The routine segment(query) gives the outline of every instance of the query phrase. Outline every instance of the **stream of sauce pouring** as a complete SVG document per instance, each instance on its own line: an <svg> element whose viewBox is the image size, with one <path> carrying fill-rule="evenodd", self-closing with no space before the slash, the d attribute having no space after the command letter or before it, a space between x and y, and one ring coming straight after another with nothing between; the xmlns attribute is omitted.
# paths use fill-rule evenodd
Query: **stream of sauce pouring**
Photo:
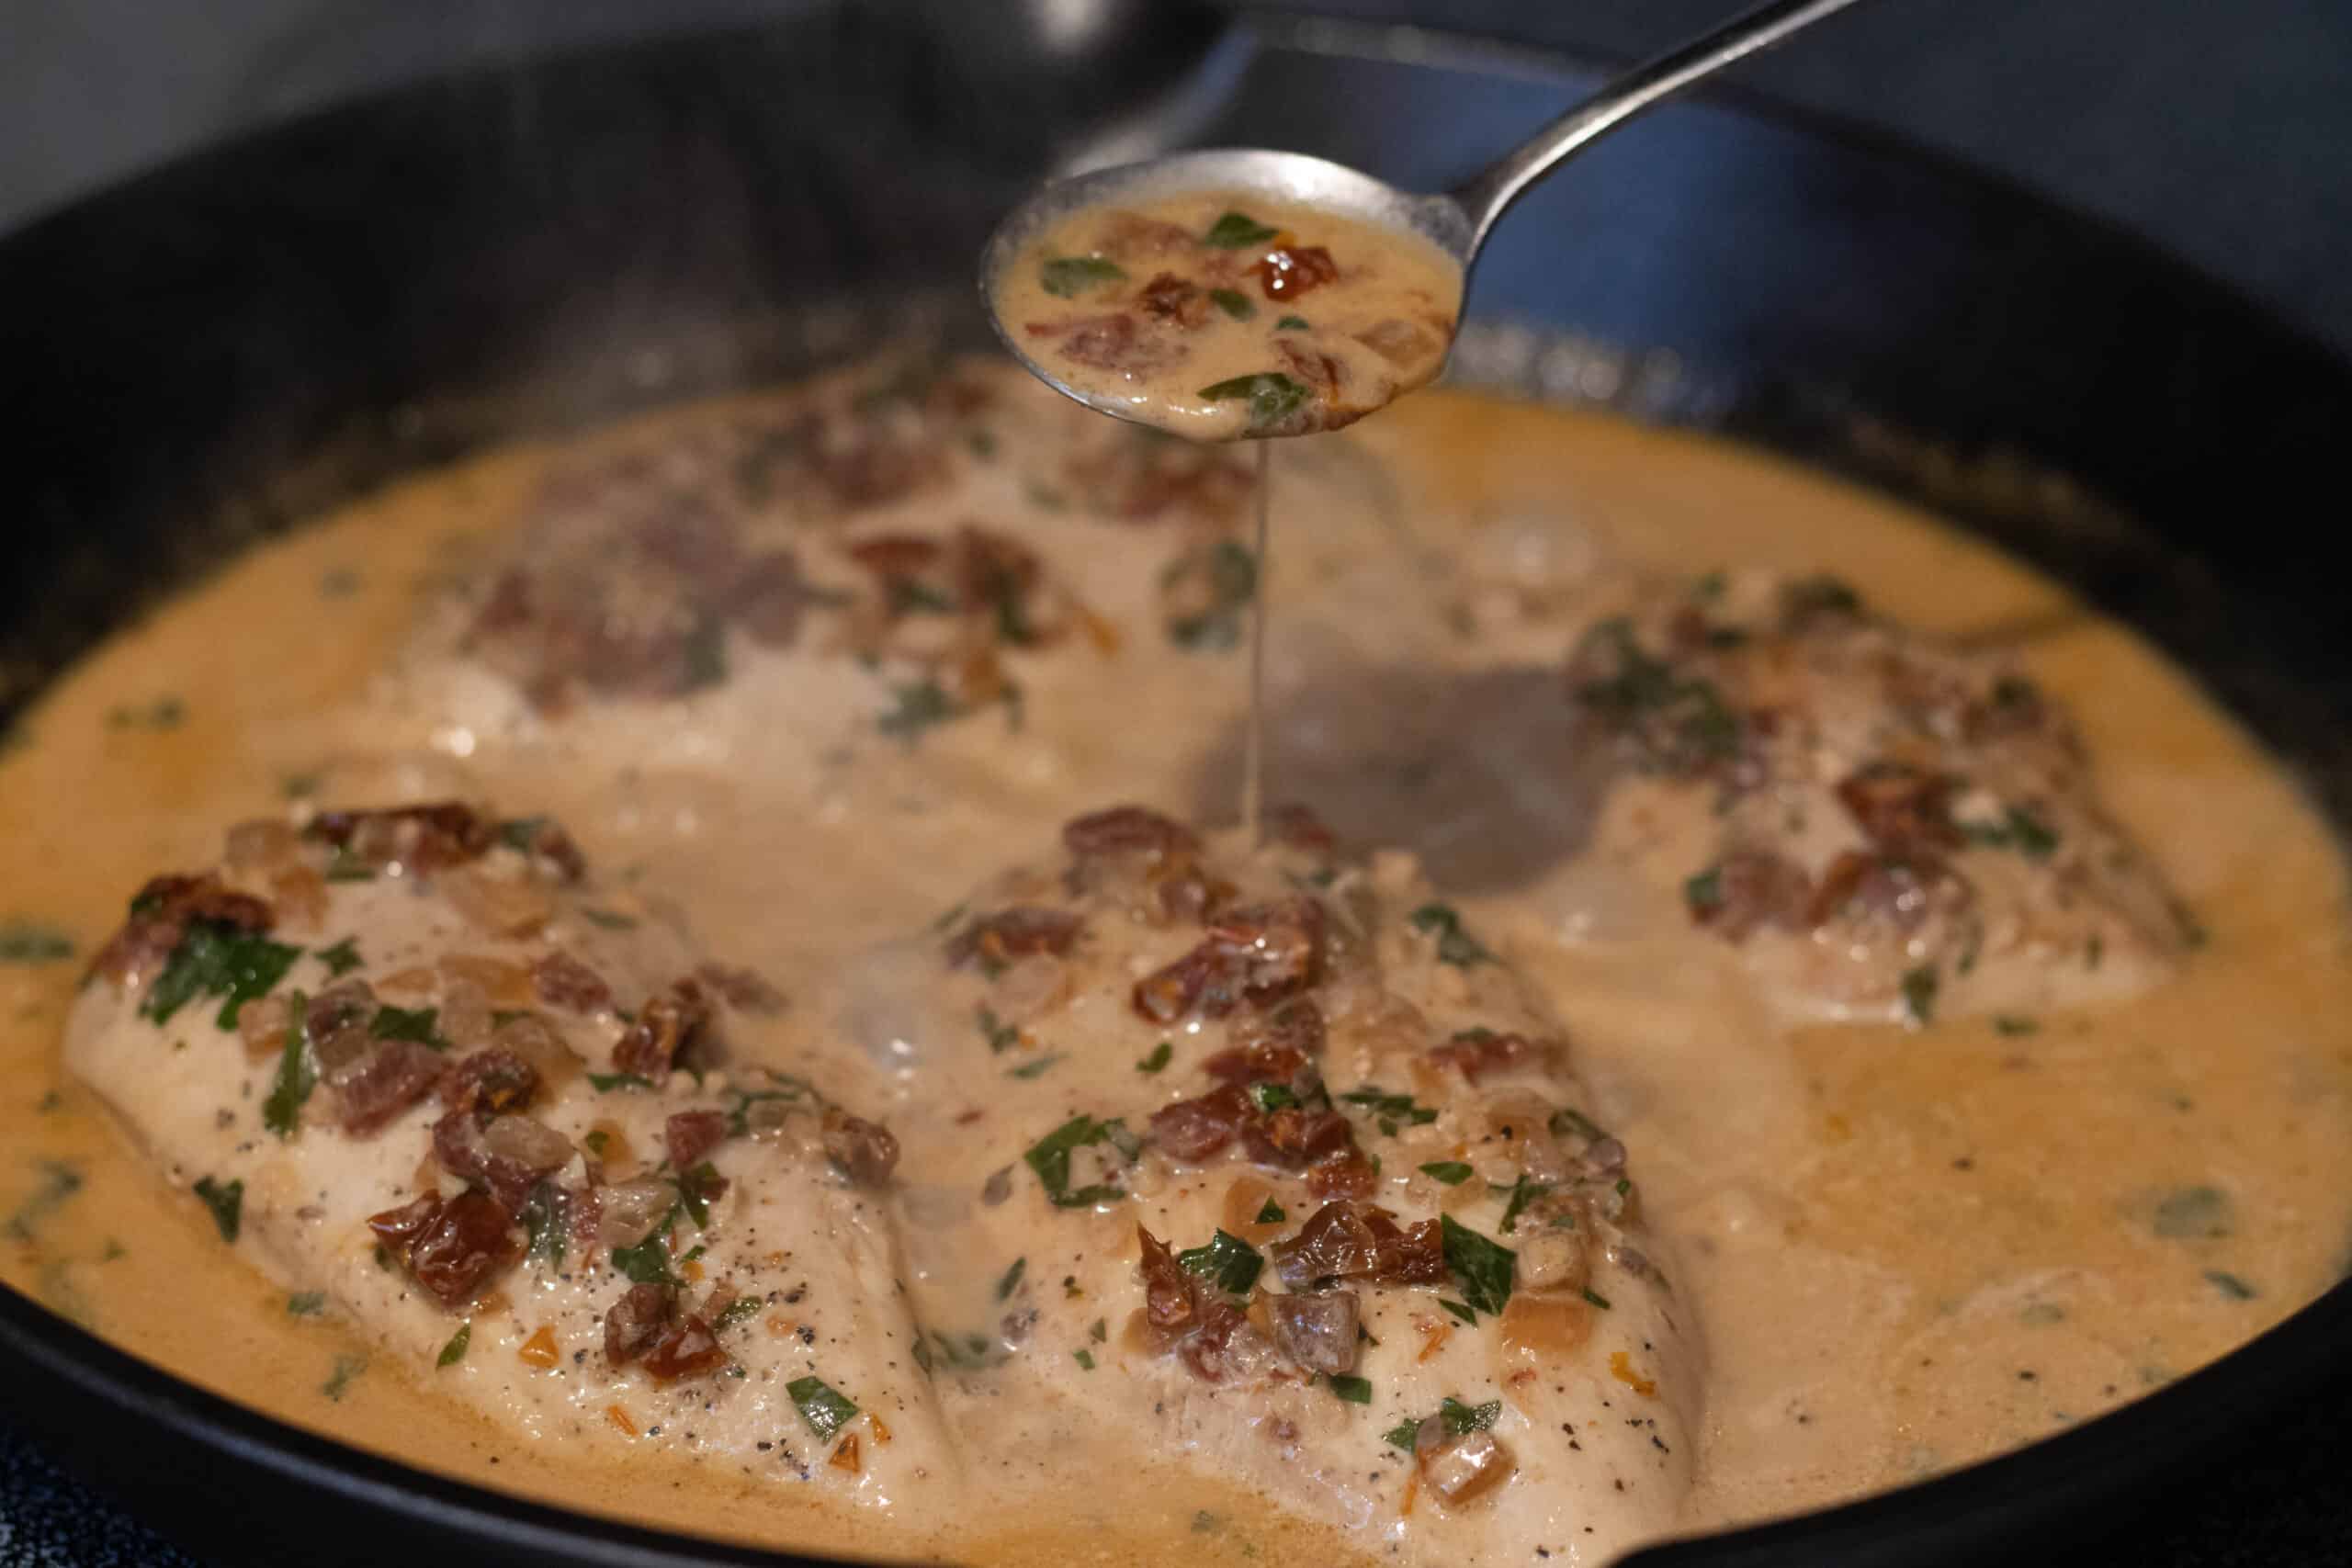
<svg viewBox="0 0 2352 1568"><path fill-rule="evenodd" d="M1255 486L1254 541L1256 584L1250 613L1249 652L1250 671L1242 820L1248 841L1254 845L1263 842L1262 814L1264 795L1265 660L1270 591L1271 444L1261 441L1257 444Z"/></svg>
<svg viewBox="0 0 2352 1568"><path fill-rule="evenodd" d="M1318 525L1286 534L1285 638L1264 670L1265 758L1295 790L1319 777L1384 778L1416 760L1375 748L1338 772L1304 717L1352 691L1343 721L1376 737L1408 717L1470 749L1481 736L1413 679L1472 684L1506 665L1555 671L1561 634L1537 612L1593 556L1695 576L1719 567L1836 568L1886 614L1941 635L2018 645L2034 680L2076 712L2116 815L2152 847L2213 935L2178 979L2135 1001L2041 1017L2029 1036L1960 1018L1918 1033L1858 1025L1776 1032L1744 997L1732 952L1614 883L1604 857L1494 882L1440 831L1421 834L1433 864L1464 884L1463 913L1526 964L1567 1016L1577 1059L1634 1155L1712 1356L1707 1442L1691 1529L1809 1507L1968 1462L2131 1399L2268 1328L2340 1277L2352 1217L2352 934L2342 858L2293 779L2149 647L2010 559L1888 501L1723 443L1441 391L1408 400L1354 435L1289 450L1284 493ZM1232 687L1156 642L1133 646L1119 676L1046 685L1019 739L970 721L907 751L888 743L817 813L756 810L686 765L624 789L609 763L669 747L726 765L718 708L646 705L605 734L612 752L534 757L371 698L420 606L512 519L546 468L547 449L522 446L398 486L243 558L101 648L49 693L0 759L0 922L27 958L0 964L0 1279L149 1361L274 1416L441 1472L601 1515L828 1552L933 1552L983 1563L1351 1562L1349 1547L1207 1477L1136 1462L1122 1444L1074 1445L1056 1483L1065 1506L1009 1515L967 1490L957 1510L842 1517L728 1466L518 1435L458 1407L334 1321L289 1315L286 1295L222 1247L199 1205L167 1190L87 1090L59 1077L56 1040L81 964L147 874L217 855L222 824L282 810L292 788L356 798L447 789L451 770L492 800L559 812L603 864L638 864L732 952L805 955L773 977L808 990L867 942L925 924L1017 844L1045 844L1071 813L1128 796L1185 804L1184 769L1229 751ZM1396 570L1363 575L1363 539L1304 499L1341 463L1376 466L1402 546ZM2220 1193L2217 1225L2170 1236L2150 1223L2170 1193ZM1317 660L1317 640L1351 624L1393 665ZM1198 808L1229 813L1232 797L1201 784ZM51 930L75 957L40 959ZM1016 504L1010 474L986 506Z"/></svg>

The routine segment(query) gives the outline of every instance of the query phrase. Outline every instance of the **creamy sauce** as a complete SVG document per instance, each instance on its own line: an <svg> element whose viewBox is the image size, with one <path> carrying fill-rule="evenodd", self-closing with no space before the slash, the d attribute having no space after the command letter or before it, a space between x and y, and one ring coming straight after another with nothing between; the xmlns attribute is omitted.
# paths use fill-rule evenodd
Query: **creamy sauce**
<svg viewBox="0 0 2352 1568"><path fill-rule="evenodd" d="M1269 770L1358 839L1409 842L1478 930L1544 987L1610 1126L1631 1146L1679 1293L1697 1311L1710 1360L1697 1485L1677 1522L1693 1529L1820 1505L1965 1463L2135 1397L2266 1329L2338 1278L2352 1229L2352 1036L2345 870L2329 832L2290 780L2173 668L2048 581L1902 507L1709 441L1448 394L1416 400L1345 441L1288 449L1282 643L1267 651ZM1130 796L1230 818L1238 803L1240 637L1220 654L1182 590L1162 629L1165 536L1101 518L1065 463L1080 428L1009 383L984 421L991 450L876 525L978 517L1021 528L1120 639L1023 657L1020 729L983 710L904 743L874 728L892 688L843 652L735 650L726 686L658 703L594 703L541 720L432 633L457 578L478 577L552 461L520 448L397 488L239 562L88 659L34 711L0 763L0 1053L8 1063L0 1279L139 1355L268 1413L446 1472L596 1512L762 1541L993 1562L1344 1561L1345 1545L1211 1475L1140 1464L1115 1443L1068 1450L1048 1506L937 1520L919 1506L839 1513L770 1474L597 1440L520 1442L329 1317L305 1317L222 1247L201 1206L167 1191L90 1093L57 1073L58 1038L80 967L148 873L213 860L223 824L282 809L289 792L344 801L465 792L560 813L603 866L668 895L702 942L764 963L796 1004L773 1047L781 1061L854 1074L863 1055L823 1027L861 955L927 922L1076 812ZM2084 728L2106 805L2192 907L2211 939L2144 994L2015 1016L1784 1029L1737 962L1634 863L1569 851L1590 828L1544 738L1579 606L1611 572L1828 567L1898 621L1973 642L2005 643ZM653 434L734 414L672 415Z"/></svg>
<svg viewBox="0 0 2352 1568"><path fill-rule="evenodd" d="M1075 212L1030 245L998 279L992 304L1007 333L1053 375L1091 397L1117 404L1129 417L1200 441L1305 434L1344 426L1430 380L1443 363L1461 307L1461 270L1430 242L1313 209L1226 192Z"/></svg>

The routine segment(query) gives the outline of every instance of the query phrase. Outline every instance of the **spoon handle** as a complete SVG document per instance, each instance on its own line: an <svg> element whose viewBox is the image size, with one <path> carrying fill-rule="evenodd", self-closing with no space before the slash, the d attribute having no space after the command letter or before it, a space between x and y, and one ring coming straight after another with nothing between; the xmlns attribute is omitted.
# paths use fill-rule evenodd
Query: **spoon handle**
<svg viewBox="0 0 2352 1568"><path fill-rule="evenodd" d="M1624 74L1549 125L1450 195L1471 220L1474 253L1493 224L1521 195L1573 154L1648 108L1736 62L1765 49L1851 4L1856 0L1767 0L1721 27Z"/></svg>

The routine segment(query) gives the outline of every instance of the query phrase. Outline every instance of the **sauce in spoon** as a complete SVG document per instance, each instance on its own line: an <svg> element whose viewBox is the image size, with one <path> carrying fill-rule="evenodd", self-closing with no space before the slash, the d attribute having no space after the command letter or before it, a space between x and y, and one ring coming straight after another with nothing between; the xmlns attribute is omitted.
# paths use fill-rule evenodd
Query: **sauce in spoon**
<svg viewBox="0 0 2352 1568"><path fill-rule="evenodd" d="M997 276L991 305L1006 329L1035 360L1091 399L1115 400L1129 418L1204 441L1304 434L1344 426L1430 380L1442 367L1455 330L1464 285L1462 268L1432 243L1321 210L1212 190L1127 205L1086 207L1047 229Z"/></svg>

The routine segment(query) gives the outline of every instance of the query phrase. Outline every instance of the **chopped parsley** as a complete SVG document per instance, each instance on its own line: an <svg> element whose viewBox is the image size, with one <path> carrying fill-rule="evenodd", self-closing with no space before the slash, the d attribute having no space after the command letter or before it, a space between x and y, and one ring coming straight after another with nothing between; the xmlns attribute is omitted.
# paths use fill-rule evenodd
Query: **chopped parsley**
<svg viewBox="0 0 2352 1568"><path fill-rule="evenodd" d="M762 1090L732 1089L729 1091L734 1102L728 1110L729 1131L732 1137L751 1136L750 1109L752 1105L764 1102L796 1103L818 1098L812 1087L803 1080L770 1070L767 1075L771 1082L780 1087Z"/></svg>
<svg viewBox="0 0 2352 1568"><path fill-rule="evenodd" d="M432 1007L412 1010L385 1005L377 1012L370 1024L370 1035L378 1040L399 1041L424 1044L435 1050L447 1051L450 1043L437 1033L438 1009Z"/></svg>
<svg viewBox="0 0 2352 1568"><path fill-rule="evenodd" d="M1741 738L1741 722L1711 681L1683 678L1667 662L1652 657L1641 648L1629 620L1618 616L1594 626L1577 652L1579 665L1593 644L1610 645L1616 674L1580 685L1576 696L1621 731L1638 731L1653 761L1670 771L1689 773L1736 756Z"/></svg>
<svg viewBox="0 0 2352 1568"><path fill-rule="evenodd" d="M1449 1299L1440 1298L1438 1303L1442 1308L1466 1325L1475 1325L1478 1318L1476 1311L1464 1303Z"/></svg>
<svg viewBox="0 0 2352 1568"><path fill-rule="evenodd" d="M315 1089L317 1076L309 1047L306 998L299 988L288 994L288 1020L280 1059L271 1089L263 1105L264 1126L282 1140L290 1138L298 1129L300 1111Z"/></svg>
<svg viewBox="0 0 2352 1568"><path fill-rule="evenodd" d="M1065 1058L1062 1053L1050 1053L1032 1061L1008 1070L1005 1076L1023 1080L1033 1080L1042 1076Z"/></svg>
<svg viewBox="0 0 2352 1568"><path fill-rule="evenodd" d="M1606 1298L1588 1286L1581 1289L1580 1294L1588 1303L1601 1310L1613 1310L1612 1303Z"/></svg>
<svg viewBox="0 0 2352 1568"><path fill-rule="evenodd" d="M1513 1234L1519 1218L1531 1202L1553 1190L1551 1185L1533 1181L1523 1173L1513 1182L1504 1213L1498 1224L1498 1231L1503 1234Z"/></svg>
<svg viewBox="0 0 2352 1568"><path fill-rule="evenodd" d="M1091 1371L1095 1370L1096 1362L1090 1350L1082 1347L1072 1351L1073 1359L1081 1369Z"/></svg>
<svg viewBox="0 0 2352 1568"><path fill-rule="evenodd" d="M1103 256L1085 255L1049 258L1041 265L1040 284L1050 296L1065 299L1074 298L1102 285L1124 281L1127 276L1123 268Z"/></svg>
<svg viewBox="0 0 2352 1568"><path fill-rule="evenodd" d="M1070 1183L1070 1162L1075 1151L1107 1144L1127 1159L1139 1153L1140 1145L1121 1121L1102 1122L1083 1113L1069 1121L1025 1151L1023 1158L1036 1175L1049 1199L1057 1207L1081 1208L1125 1199L1125 1190L1113 1183L1097 1183L1072 1190Z"/></svg>
<svg viewBox="0 0 2352 1568"><path fill-rule="evenodd" d="M1387 1135L1396 1135L1400 1123L1421 1125L1434 1122L1438 1114L1437 1110L1419 1106L1409 1094L1391 1094L1375 1084L1365 1084L1337 1097L1340 1102L1363 1108L1374 1113L1379 1131Z"/></svg>
<svg viewBox="0 0 2352 1568"><path fill-rule="evenodd" d="M2200 1185L2180 1189L2165 1196L2154 1206L2152 1226L2158 1236L2169 1239L2218 1239L2233 1234L2233 1206L2228 1193L2213 1186Z"/></svg>
<svg viewBox="0 0 2352 1568"><path fill-rule="evenodd" d="M1721 909L1724 902L1722 866L1717 864L1687 878L1683 886L1686 906L1694 916L1704 917L1711 916Z"/></svg>
<svg viewBox="0 0 2352 1568"><path fill-rule="evenodd" d="M1459 1160L1425 1163L1419 1168L1421 1173L1446 1186L1456 1186L1468 1179L1473 1173L1471 1166Z"/></svg>
<svg viewBox="0 0 2352 1568"><path fill-rule="evenodd" d="M757 1296L740 1296L730 1302L719 1314L714 1324L715 1328L723 1330L736 1326L757 1315L763 1310L763 1301Z"/></svg>
<svg viewBox="0 0 2352 1568"><path fill-rule="evenodd" d="M1976 845L1992 848L2012 848L2030 861L2047 860L2060 844L2060 836L2026 807L2013 805L2007 807L2001 818L1995 822L1964 824L1964 837Z"/></svg>
<svg viewBox="0 0 2352 1568"><path fill-rule="evenodd" d="M1236 289L1220 288L1209 290L1209 299L1220 310L1236 321L1246 321L1254 318L1257 309L1248 297Z"/></svg>
<svg viewBox="0 0 2352 1568"><path fill-rule="evenodd" d="M1333 1374L1326 1379L1333 1394L1344 1402L1368 1405L1373 1400L1373 1386L1367 1379L1358 1376Z"/></svg>
<svg viewBox="0 0 2352 1568"><path fill-rule="evenodd" d="M2259 1292L2237 1275L2224 1270L2210 1269L2203 1271L2203 1278L2227 1298L2241 1302L2254 1299Z"/></svg>
<svg viewBox="0 0 2352 1568"><path fill-rule="evenodd" d="M192 1190L209 1209L224 1242L235 1243L240 1232L243 1189L242 1179L233 1179L222 1184L209 1176L197 1180Z"/></svg>
<svg viewBox="0 0 2352 1568"><path fill-rule="evenodd" d="M1235 540L1227 539L1170 567L1162 581L1171 583L1192 571L1206 573L1208 606L1195 615L1185 615L1168 623L1169 637L1177 646L1190 649L1223 650L1237 647L1241 637L1244 613L1254 599L1258 589L1258 564L1253 552Z"/></svg>
<svg viewBox="0 0 2352 1568"><path fill-rule="evenodd" d="M639 923L636 918L613 910L592 907L583 907L580 911L583 918L600 928L619 931L635 930Z"/></svg>
<svg viewBox="0 0 2352 1568"><path fill-rule="evenodd" d="M305 1317L320 1315L323 1312L326 1303L326 1292L316 1291L290 1294L286 1301L286 1312L289 1316Z"/></svg>
<svg viewBox="0 0 2352 1568"><path fill-rule="evenodd" d="M1025 1273L1026 1260L1024 1256L1015 1259L995 1287L994 1299L1001 1303L1008 1299L1020 1285Z"/></svg>
<svg viewBox="0 0 2352 1568"><path fill-rule="evenodd" d="M1099 1316L1090 1326L1089 1333L1091 1339L1099 1343L1107 1340L1107 1320Z"/></svg>
<svg viewBox="0 0 2352 1568"><path fill-rule="evenodd" d="M976 1009L976 1022L982 1033L991 1053L1001 1053L1018 1044L1022 1032L1017 1026L1005 1022L987 1005L983 1004Z"/></svg>
<svg viewBox="0 0 2352 1568"><path fill-rule="evenodd" d="M1306 318L1294 314L1287 314L1277 320L1275 326L1276 330L1312 331L1311 325Z"/></svg>
<svg viewBox="0 0 2352 1568"><path fill-rule="evenodd" d="M1206 1246L1180 1252L1176 1260L1188 1271L1207 1279L1224 1291L1234 1295L1245 1295L1256 1282L1264 1263L1261 1255L1249 1243L1219 1227Z"/></svg>
<svg viewBox="0 0 2352 1568"><path fill-rule="evenodd" d="M928 680L892 688L896 706L876 721L881 733L910 742L926 730L964 716L964 711L935 680Z"/></svg>
<svg viewBox="0 0 2352 1568"><path fill-rule="evenodd" d="M675 1208L643 1238L633 1247L610 1248L609 1255L613 1268L637 1284L671 1284L676 1282L671 1271L667 1240L677 1213Z"/></svg>
<svg viewBox="0 0 2352 1568"><path fill-rule="evenodd" d="M1564 1106L1555 1111L1550 1119L1549 1129L1555 1135L1571 1132L1590 1141L1597 1142L1609 1136L1604 1130L1576 1108Z"/></svg>
<svg viewBox="0 0 2352 1568"><path fill-rule="evenodd" d="M551 1273L560 1270L567 1250L567 1227L563 1201L549 1184L543 1181L534 1188L519 1215L527 1230L527 1256Z"/></svg>
<svg viewBox="0 0 2352 1568"><path fill-rule="evenodd" d="M1451 905L1431 902L1414 910L1408 919L1417 931L1435 937L1440 961L1460 967L1469 967L1494 961L1494 955L1463 928L1459 914Z"/></svg>
<svg viewBox="0 0 2352 1568"><path fill-rule="evenodd" d="M1286 1222L1286 1211L1270 1196L1255 1216L1253 1223L1262 1224Z"/></svg>
<svg viewBox="0 0 2352 1568"><path fill-rule="evenodd" d="M351 1384L366 1370L367 1362L365 1357L352 1356L337 1356L333 1363L329 1378L320 1391L331 1401L340 1401Z"/></svg>
<svg viewBox="0 0 2352 1568"><path fill-rule="evenodd" d="M186 705L178 696L167 694L156 698L145 705L119 705L109 710L106 721L108 728L119 730L139 728L159 731L175 728L186 719Z"/></svg>
<svg viewBox="0 0 2352 1568"><path fill-rule="evenodd" d="M1461 1285L1464 1302L1475 1310L1493 1315L1500 1313L1512 1293L1515 1273L1516 1253L1458 1223L1450 1215L1441 1215L1441 1235L1442 1252L1448 1269Z"/></svg>
<svg viewBox="0 0 2352 1568"><path fill-rule="evenodd" d="M698 1230L709 1227L708 1195L721 1185L721 1179L711 1161L704 1160L672 1181L679 1195L678 1207L689 1216Z"/></svg>
<svg viewBox="0 0 2352 1568"><path fill-rule="evenodd" d="M1993 1024L1998 1034L2012 1037L2029 1035L2038 1032L2040 1026L2038 1021L2030 1017L2021 1015L2002 1014L1994 1016Z"/></svg>
<svg viewBox="0 0 2352 1568"><path fill-rule="evenodd" d="M1227 210L1216 220L1203 236L1202 243L1219 248L1238 249L1262 243L1275 237L1279 230L1263 224L1240 210Z"/></svg>
<svg viewBox="0 0 2352 1568"><path fill-rule="evenodd" d="M1905 1015L1911 1025L1923 1027L1932 1020L1940 983L1939 972L1932 966L1923 965L1905 971L1901 977L1900 987Z"/></svg>
<svg viewBox="0 0 2352 1568"><path fill-rule="evenodd" d="M317 950L314 955L327 969L330 978L338 978L362 966L364 962L356 946L356 936L347 936L333 945Z"/></svg>
<svg viewBox="0 0 2352 1568"><path fill-rule="evenodd" d="M436 1369L445 1369L459 1362L465 1358L470 1344L470 1321L460 1325L436 1356Z"/></svg>
<svg viewBox="0 0 2352 1568"><path fill-rule="evenodd" d="M212 919L197 919L189 925L141 1005L141 1013L158 1024L166 1023L186 1003L199 996L223 998L215 1021L223 1030L235 1028L243 1004L266 995L282 979L303 951Z"/></svg>
<svg viewBox="0 0 2352 1568"><path fill-rule="evenodd" d="M586 1076L595 1090L600 1093L610 1092L618 1089L650 1089L655 1087L650 1079L637 1074L625 1072L605 1073L589 1072ZM747 1098L784 1098L761 1095ZM741 1114L739 1107L737 1114Z"/></svg>
<svg viewBox="0 0 2352 1568"><path fill-rule="evenodd" d="M1199 389L1198 395L1213 402L1245 400L1250 403L1250 424L1254 430L1276 424L1293 413L1308 399L1306 387L1280 372L1263 372L1225 379Z"/></svg>
<svg viewBox="0 0 2352 1568"><path fill-rule="evenodd" d="M1172 1059L1173 1050L1171 1042L1162 1040L1151 1053L1136 1063L1137 1072L1147 1075L1157 1075L1167 1067Z"/></svg>
<svg viewBox="0 0 2352 1568"><path fill-rule="evenodd" d="M859 1414L859 1408L849 1399L817 1377L810 1375L796 1379L787 1383L786 1392L807 1424L820 1440L829 1440Z"/></svg>
<svg viewBox="0 0 2352 1568"><path fill-rule="evenodd" d="M1246 1093L1261 1112L1270 1112L1299 1105L1298 1097L1285 1085L1274 1082L1261 1082L1250 1085Z"/></svg>
<svg viewBox="0 0 2352 1568"><path fill-rule="evenodd" d="M0 963L28 964L55 962L71 957L75 950L72 940L54 928L20 919L0 923Z"/></svg>
<svg viewBox="0 0 2352 1568"><path fill-rule="evenodd" d="M1442 1400L1439 1415L1449 1433L1459 1436L1474 1430L1490 1429L1499 1417L1502 1407L1499 1399L1475 1405L1468 1405L1449 1394Z"/></svg>
<svg viewBox="0 0 2352 1568"><path fill-rule="evenodd" d="M347 845L337 845L323 874L326 882L342 884L373 882L378 874L377 869L372 863L354 853Z"/></svg>

